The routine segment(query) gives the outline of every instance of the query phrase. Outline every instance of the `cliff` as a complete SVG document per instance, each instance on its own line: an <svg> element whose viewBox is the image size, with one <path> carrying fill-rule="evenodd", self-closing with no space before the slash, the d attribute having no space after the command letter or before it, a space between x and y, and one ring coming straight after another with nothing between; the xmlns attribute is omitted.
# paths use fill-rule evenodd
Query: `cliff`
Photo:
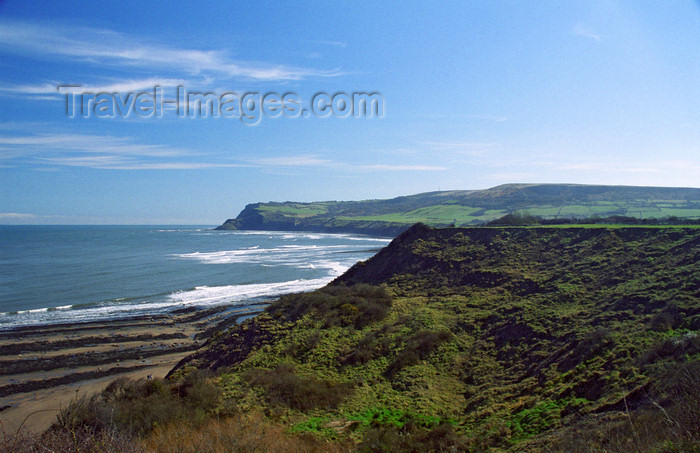
<svg viewBox="0 0 700 453"><path fill-rule="evenodd" d="M306 203L289 202L256 203L247 205L236 218L227 220L217 230L268 230L366 234L393 237L418 222L437 227L479 225L520 210L547 219L622 216L638 218L660 218L667 217L700 218L700 189L620 186L604 186L561 184L508 184L484 190L431 192L385 200L345 201L330 201Z"/></svg>

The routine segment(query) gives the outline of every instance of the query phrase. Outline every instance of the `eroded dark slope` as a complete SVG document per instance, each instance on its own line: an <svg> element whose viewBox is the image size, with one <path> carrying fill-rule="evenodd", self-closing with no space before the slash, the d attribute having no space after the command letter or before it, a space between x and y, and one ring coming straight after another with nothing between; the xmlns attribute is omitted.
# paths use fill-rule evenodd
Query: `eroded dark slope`
<svg viewBox="0 0 700 453"><path fill-rule="evenodd" d="M615 421L629 411L665 417L655 404L674 417L676 405L664 383L680 382L678 376L690 376L691 387L700 380L700 228L468 228L434 229L416 224L370 260L357 265L326 288L313 293L283 297L261 315L216 336L206 347L187 360L174 374L182 374L192 367L225 370L219 379L228 401L243 411L263 408L271 418L291 423L294 430L374 442L375 436L400 442L445 434L451 444L474 450L491 447L571 449L560 444L572 427L589 419ZM647 431L660 433L661 441L686 442L699 434L695 424L672 439L662 424ZM357 423L354 434L334 432L332 422ZM596 434L600 448L612 448L610 438ZM441 422L449 424L449 435L437 428Z"/></svg>

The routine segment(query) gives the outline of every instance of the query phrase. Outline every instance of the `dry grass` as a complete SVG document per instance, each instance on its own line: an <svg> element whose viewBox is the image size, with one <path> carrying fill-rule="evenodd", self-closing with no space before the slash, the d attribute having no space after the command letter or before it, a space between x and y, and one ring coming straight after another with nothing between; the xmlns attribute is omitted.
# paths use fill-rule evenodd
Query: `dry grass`
<svg viewBox="0 0 700 453"><path fill-rule="evenodd" d="M173 453L288 452L293 453L310 452L336 452L349 451L352 446L339 443L332 443L319 440L314 437L288 433L284 425L270 421L260 414L254 413L222 419L211 419L203 423L174 422L156 428L147 436L140 440L120 433L114 430L92 430L86 427L74 428L56 426L42 434L38 434L22 429L12 435L3 432L0 441L0 453L44 453L48 452L63 453Z"/></svg>
<svg viewBox="0 0 700 453"><path fill-rule="evenodd" d="M182 453L277 452L334 452L349 451L349 446L336 443L323 442L313 437L296 435L287 433L284 425L271 422L260 414L239 415L222 420L212 419L208 422L199 426L177 423L157 428L147 437L142 440L141 444L146 451L156 453Z"/></svg>
<svg viewBox="0 0 700 453"><path fill-rule="evenodd" d="M0 453L45 453L49 452L62 453L72 453L76 452L85 453L144 453L140 446L130 437L112 430L93 431L86 427L74 429L68 429L64 427L56 427L48 430L41 435L22 428L13 434L9 434L2 430L2 439L0 439Z"/></svg>
<svg viewBox="0 0 700 453"><path fill-rule="evenodd" d="M547 450L557 452L596 452L601 451L627 453L631 451L642 452L700 452L700 373L700 362L695 361L670 370L662 378L649 396L649 401L644 407L632 412L617 412L590 416L567 428L558 434Z"/></svg>

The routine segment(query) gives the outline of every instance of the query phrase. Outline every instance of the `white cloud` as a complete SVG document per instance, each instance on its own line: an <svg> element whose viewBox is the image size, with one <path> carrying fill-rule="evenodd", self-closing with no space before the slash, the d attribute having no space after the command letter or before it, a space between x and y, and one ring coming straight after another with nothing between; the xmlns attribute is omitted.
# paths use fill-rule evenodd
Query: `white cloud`
<svg viewBox="0 0 700 453"><path fill-rule="evenodd" d="M186 149L164 145L139 143L130 137L122 137L74 134L43 134L41 135L0 135L0 162L33 166L42 171L49 167L82 167L98 169L127 170L190 170L215 168L245 167L251 165L222 162L203 162L201 154Z"/></svg>
<svg viewBox="0 0 700 453"><path fill-rule="evenodd" d="M9 212L7 213L0 213L0 221L7 220L27 220L32 219L37 217L37 216L33 214L23 213L15 213Z"/></svg>
<svg viewBox="0 0 700 453"><path fill-rule="evenodd" d="M700 170L700 165L697 161L685 160L651 161L612 161L594 161L565 164L551 164L554 170L578 172L595 172L599 174L655 174L659 175L670 174L676 174L682 177L695 174L696 176Z"/></svg>
<svg viewBox="0 0 700 453"><path fill-rule="evenodd" d="M90 92L101 93L105 92L112 93L121 93L141 91L152 90L157 86L164 87L175 87L180 85L184 85L188 82L183 79L161 78L147 78L145 79L127 79L115 81L111 83L96 85L95 84L82 86L71 89L72 88L61 89L61 92L69 92L73 91L80 92ZM57 83L54 87L54 91L58 91L57 88L60 85Z"/></svg>
<svg viewBox="0 0 700 453"><path fill-rule="evenodd" d="M333 168L352 171L435 171L449 170L448 168L431 165L405 165L383 164L366 164L360 165L323 159L314 156L306 155L294 156L270 157L251 161L251 163L265 167L320 167Z"/></svg>
<svg viewBox="0 0 700 453"><path fill-rule="evenodd" d="M305 155L301 155L299 156L277 157L263 158L252 161L253 163L265 166L326 166L333 165L332 161L325 159L321 159L313 156Z"/></svg>
<svg viewBox="0 0 700 453"><path fill-rule="evenodd" d="M106 135L99 135L47 133L48 134L20 135L0 134L0 164L29 165L39 170L52 169L63 167L78 167L115 170L187 170L246 167L251 168L284 168L307 167L330 168L347 171L442 171L450 169L442 166L418 164L352 164L319 157L314 155L275 156L249 160L243 163L233 163L225 161L205 161L202 154L187 149L159 144L143 144L130 137L118 137Z"/></svg>
<svg viewBox="0 0 700 453"><path fill-rule="evenodd" d="M304 40L311 43L319 44L327 46L343 48L347 48L347 44L345 42L330 40Z"/></svg>
<svg viewBox="0 0 700 453"><path fill-rule="evenodd" d="M508 117L499 115L481 114L472 114L467 116L470 118L487 121L498 122L504 122L508 120Z"/></svg>
<svg viewBox="0 0 700 453"><path fill-rule="evenodd" d="M447 152L451 154L459 154L473 156L481 156L498 149L502 146L500 143L488 142L455 141L442 141L440 142L424 142L423 145L432 150L442 152Z"/></svg>
<svg viewBox="0 0 700 453"><path fill-rule="evenodd" d="M577 23L573 28L571 32L573 35L588 38L596 41L601 43L603 36L597 33L592 27L579 23Z"/></svg>
<svg viewBox="0 0 700 453"><path fill-rule="evenodd" d="M540 176L533 173L525 172L503 172L499 173L495 173L487 175L491 180L498 184L503 183L507 183L530 182L536 179Z"/></svg>
<svg viewBox="0 0 700 453"><path fill-rule="evenodd" d="M261 166L282 167L330 167L352 171L436 171L449 170L445 167L428 165L405 165L383 164L364 164L358 165L323 159L307 155L299 155L301 156L274 157L259 159L250 162Z"/></svg>
<svg viewBox="0 0 700 453"><path fill-rule="evenodd" d="M75 157L39 158L42 161L48 164L61 166L80 167L109 170L194 170L218 168L230 168L245 167L245 165L237 164L210 163L200 162L142 162L134 160L130 158L124 158L117 156L81 156Z"/></svg>
<svg viewBox="0 0 700 453"><path fill-rule="evenodd" d="M587 163L581 163L561 165L554 168L557 170L579 170L594 171L601 170L605 167L603 164L595 162L589 162Z"/></svg>
<svg viewBox="0 0 700 453"><path fill-rule="evenodd" d="M0 24L0 49L6 53L13 53L42 60L72 60L95 66L130 67L142 71L166 70L193 75L206 74L220 78L238 78L271 81L299 80L310 77L335 77L343 74L340 70L322 70L272 63L241 61L233 59L223 50L204 50L174 47L157 43L147 42L113 30L82 27L73 27L17 21L7 21Z"/></svg>
<svg viewBox="0 0 700 453"><path fill-rule="evenodd" d="M192 151L160 145L154 145L135 143L131 137L121 137L74 134L41 134L43 135L20 136L0 136L0 145L4 145L7 151L7 145L21 147L20 151L31 154L40 151L63 151L86 152L94 154L103 154L126 155L157 157L168 157L194 155ZM17 148L12 148L17 152Z"/></svg>
<svg viewBox="0 0 700 453"><path fill-rule="evenodd" d="M362 170L375 171L442 171L447 170L450 168L438 166L420 165L402 165L380 164L373 164L369 165L362 165L357 168Z"/></svg>

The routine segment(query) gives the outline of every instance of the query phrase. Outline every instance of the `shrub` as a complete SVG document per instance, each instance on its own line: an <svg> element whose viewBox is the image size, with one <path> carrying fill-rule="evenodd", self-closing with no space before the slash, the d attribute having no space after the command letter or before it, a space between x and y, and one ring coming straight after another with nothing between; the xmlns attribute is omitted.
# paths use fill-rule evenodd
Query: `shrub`
<svg viewBox="0 0 700 453"><path fill-rule="evenodd" d="M138 436L145 435L158 425L163 424L175 419L179 420L185 417L184 407L176 392L160 380L147 381L149 380L134 381L127 379L119 379L106 388L104 392L93 401L94 405L111 409L110 419L101 420L102 424L112 421L118 429Z"/></svg>
<svg viewBox="0 0 700 453"><path fill-rule="evenodd" d="M287 355L297 358L301 357L308 353L316 347L320 340L320 334L317 332L313 332L303 338L293 342L286 346L283 352Z"/></svg>
<svg viewBox="0 0 700 453"><path fill-rule="evenodd" d="M342 285L327 286L311 293L303 293L284 296L276 303L266 309L273 315L280 314L289 320L295 321L308 314L323 320L325 327L340 326L353 326L359 330L373 322L381 320L386 316L391 306L392 300L385 288L363 284L359 284L349 287Z"/></svg>
<svg viewBox="0 0 700 453"><path fill-rule="evenodd" d="M700 336L695 332L687 332L681 335L673 336L665 339L656 344L640 357L639 361L640 365L645 366L657 362L670 359L679 360L684 356L697 354L700 350Z"/></svg>
<svg viewBox="0 0 700 453"><path fill-rule="evenodd" d="M264 389L266 398L271 405L283 405L296 410L305 411L318 408L328 409L334 408L348 396L352 389L351 384L335 383L311 377L302 377L297 375L293 367L287 364L280 364L273 370L255 369L247 371L242 377L252 386L259 386Z"/></svg>
<svg viewBox="0 0 700 453"><path fill-rule="evenodd" d="M33 433L23 428L11 435L4 432L0 444L0 452L7 453L70 452L83 452L90 453L94 452L133 453L145 453L137 441L129 436L112 429L95 431L87 427L81 427L70 429L63 427L55 427L42 434Z"/></svg>
<svg viewBox="0 0 700 453"><path fill-rule="evenodd" d="M683 314L678 306L674 303L670 303L651 320L651 327L654 331L663 332L678 328L683 320Z"/></svg>
<svg viewBox="0 0 700 453"><path fill-rule="evenodd" d="M700 361L694 361L668 370L656 380L657 384L652 387L644 405L639 409L629 413L612 411L607 413L590 415L555 435L543 450L557 452L581 452L600 451L621 452L636 451L644 453L649 452L700 452L699 439L700 441L700 394L697 390L700 386Z"/></svg>
<svg viewBox="0 0 700 453"><path fill-rule="evenodd" d="M362 364L374 359L388 354L391 348L392 341L389 335L397 327L388 325L384 325L377 331L368 332L354 347L343 350L337 360L344 365L353 365Z"/></svg>
<svg viewBox="0 0 700 453"><path fill-rule="evenodd" d="M538 224L542 222L542 217L532 215L525 211L517 211L507 214L500 218L491 221L486 225L493 226L498 226L505 225L510 226L529 225Z"/></svg>
<svg viewBox="0 0 700 453"><path fill-rule="evenodd" d="M387 377L392 377L398 373L403 368L416 364L427 356L440 345L449 340L452 336L449 332L439 331L422 330L411 336L406 342L404 348L400 351L395 359L389 365L384 374Z"/></svg>
<svg viewBox="0 0 700 453"><path fill-rule="evenodd" d="M700 393L700 362L698 360L672 368L658 381L653 393L658 401L654 401L654 407L663 412L671 426L675 435L681 438L688 437L700 442Z"/></svg>
<svg viewBox="0 0 700 453"><path fill-rule="evenodd" d="M217 406L221 396L220 390L207 379L204 372L194 372L187 376L180 383L170 384L160 379L150 380L133 380L126 378L120 378L114 381L101 393L90 396L84 396L76 399L65 409L60 412L53 428L74 431L85 429L96 433L114 430L132 436L144 436L157 426L179 420L202 421L207 413Z"/></svg>
<svg viewBox="0 0 700 453"><path fill-rule="evenodd" d="M357 449L357 452L451 452L468 450L468 443L466 438L456 433L453 427L446 423L430 428L409 422L400 429L390 425L376 426L367 430L363 439Z"/></svg>
<svg viewBox="0 0 700 453"><path fill-rule="evenodd" d="M559 364L559 371L563 372L573 369L580 364L593 357L600 354L609 349L614 345L614 340L609 329L605 327L597 327L592 331L584 335L577 343L575 347L569 356L564 358Z"/></svg>

